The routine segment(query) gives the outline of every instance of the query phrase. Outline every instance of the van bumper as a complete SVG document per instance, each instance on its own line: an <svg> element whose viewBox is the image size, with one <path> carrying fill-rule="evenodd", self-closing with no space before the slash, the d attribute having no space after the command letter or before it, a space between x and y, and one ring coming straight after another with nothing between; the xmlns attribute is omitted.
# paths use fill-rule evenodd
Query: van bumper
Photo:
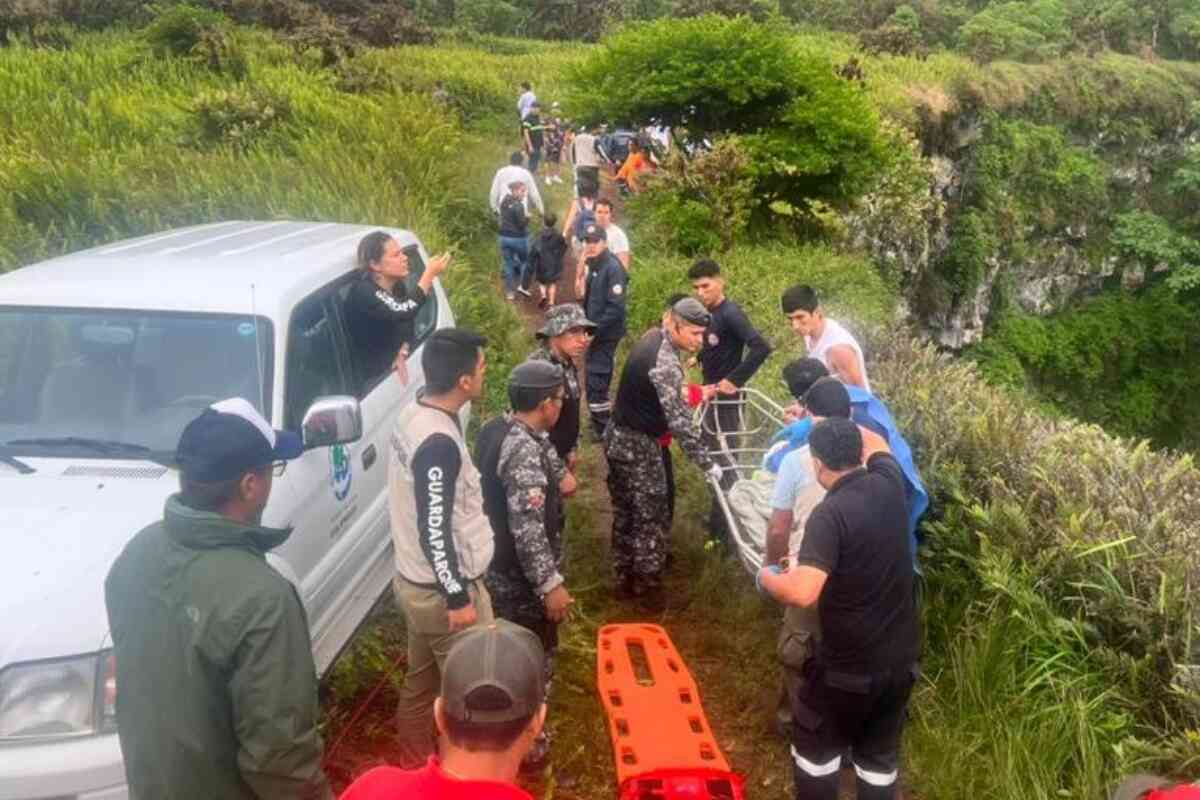
<svg viewBox="0 0 1200 800"><path fill-rule="evenodd" d="M114 733L68 740L22 744L0 745L0 800L127 800L128 795L121 751L118 736Z"/></svg>

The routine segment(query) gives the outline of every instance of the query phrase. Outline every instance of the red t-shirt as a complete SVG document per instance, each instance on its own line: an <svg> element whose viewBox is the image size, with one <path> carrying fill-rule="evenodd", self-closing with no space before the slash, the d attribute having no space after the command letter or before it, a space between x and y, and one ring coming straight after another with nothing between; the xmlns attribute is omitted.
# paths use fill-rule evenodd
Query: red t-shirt
<svg viewBox="0 0 1200 800"><path fill-rule="evenodd" d="M431 758L422 769L408 771L395 767L379 767L369 770L354 781L341 796L341 800L397 800L401 798L416 800L533 800L532 796L516 786L499 782L483 780L460 780L444 773L436 756Z"/></svg>

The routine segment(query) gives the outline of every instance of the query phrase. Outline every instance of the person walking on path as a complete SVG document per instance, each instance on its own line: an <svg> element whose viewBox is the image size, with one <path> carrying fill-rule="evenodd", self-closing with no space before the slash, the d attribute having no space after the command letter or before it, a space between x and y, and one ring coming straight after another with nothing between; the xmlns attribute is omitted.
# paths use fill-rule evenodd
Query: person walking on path
<svg viewBox="0 0 1200 800"><path fill-rule="evenodd" d="M582 251L583 234L588 227L597 223L597 206L599 202L594 188L590 186L585 186L580 189L579 195L570 202L562 230L563 236L570 241L573 253L577 253L581 263L584 257ZM578 282L578 272L576 276Z"/></svg>
<svg viewBox="0 0 1200 800"><path fill-rule="evenodd" d="M466 632L451 648L445 660L445 673L432 711L443 743L440 756L431 756L422 768L407 770L391 766L374 767L355 780L342 795L340 800L395 800L399 798L419 798L423 800L533 800L531 795L516 785L520 764L543 728L546 713L542 645L532 632L499 619L493 624Z"/></svg>
<svg viewBox="0 0 1200 800"><path fill-rule="evenodd" d="M543 123L540 114L540 104L535 101L522 121L522 132L525 151L528 157L528 165L530 173L536 178L541 164L544 144L546 127Z"/></svg>
<svg viewBox="0 0 1200 800"><path fill-rule="evenodd" d="M517 109L519 122L523 122L533 106L537 103L537 98L532 89L531 83L527 81L521 83L520 87L522 91L517 100Z"/></svg>
<svg viewBox="0 0 1200 800"><path fill-rule="evenodd" d="M553 183L563 183L560 172L566 133L565 124L560 115L559 105L556 101L551 107L550 114L545 124L545 143L544 148L546 172L544 179L547 186Z"/></svg>
<svg viewBox="0 0 1200 800"><path fill-rule="evenodd" d="M114 649L116 680L116 720L130 798L155 798L257 800L333 798L322 768L322 742L319 734L318 683L305 609L293 585L267 562L266 553L286 542L292 530L263 527L261 523L276 466L303 454L299 435L273 429L245 398L233 398L213 404L185 427L177 447L181 491L167 500L163 519L138 532L118 556L105 581L105 600Z"/></svg>
<svg viewBox="0 0 1200 800"><path fill-rule="evenodd" d="M629 271L631 256L631 251L628 238L624 230L614 223L614 207L612 201L607 198L601 198L595 202L595 221L604 228L606 232L609 251L618 258L625 270Z"/></svg>
<svg viewBox="0 0 1200 800"><path fill-rule="evenodd" d="M792 286L781 297L781 310L789 318L793 330L804 338L808 355L825 363L831 374L846 384L858 386L871 391L862 350L856 339L837 321L826 317L816 292L812 287L803 284Z"/></svg>
<svg viewBox="0 0 1200 800"><path fill-rule="evenodd" d="M771 353L771 348L737 303L727 298L719 264L711 259L701 259L693 264L687 274L697 298L704 306L711 317L698 358L702 369L704 399L719 401L709 406L704 428L709 447L714 450L717 444L715 432L732 433L740 427L740 412L736 402L740 397L740 390L753 376ZM732 545L725 516L718 500L714 495L709 516L709 538L727 549ZM737 475L731 469L721 482L727 490L736 481ZM736 436L729 436L727 442L732 449L736 447Z"/></svg>
<svg viewBox="0 0 1200 800"><path fill-rule="evenodd" d="M809 516L795 564L765 566L758 574L759 587L784 604L818 609L822 634L814 657L805 664L804 680L793 700L792 762L796 797L835 800L839 795L839 768L848 748L857 778L858 800L890 800L896 796L899 752L907 704L918 674L919 633L905 523L907 517L902 472L882 438L847 419L829 418L815 424L808 441L816 477L828 494Z"/></svg>
<svg viewBox="0 0 1200 800"><path fill-rule="evenodd" d="M389 509L396 564L395 593L406 622L408 667L397 710L399 756L403 768L416 768L434 752L433 705L447 655L457 633L477 624L487 624L493 617L490 598L483 579L492 558L494 535L484 510L478 471L470 458L459 415L466 404L482 396L486 369L485 338L465 328L438 329L428 338L421 352L426 384L424 390L398 413L392 436L388 467Z"/></svg>
<svg viewBox="0 0 1200 800"><path fill-rule="evenodd" d="M673 439L698 467L718 478L721 471L702 446L700 430L684 400L685 379L681 356L698 352L710 315L694 298L685 298L674 305L666 327L646 333L631 350L621 375L612 421L605 436L605 452L608 463L608 483L613 515L612 550L618 595L636 598L651 610L662 609L662 575L667 562L671 504L663 451Z"/></svg>
<svg viewBox="0 0 1200 800"><path fill-rule="evenodd" d="M562 571L563 499L575 491L575 480L557 454L547 435L559 417L564 399L562 368L545 361L526 361L512 371L508 385L511 413L484 424L477 438L476 451L480 459L485 508L495 533L496 549L486 580L496 616L527 628L541 639L545 653L545 693L549 696L558 645L558 631L574 601L566 587ZM522 766L527 769L539 769L549 757L550 740L544 728Z"/></svg>
<svg viewBox="0 0 1200 800"><path fill-rule="evenodd" d="M615 365L616 349L627 328L627 295L628 275L615 256L607 250L605 229L593 223L584 232L584 261L576 276L576 296L582 296L585 315L595 326L595 334L586 356L586 382L590 422L594 441L602 441L611 414L610 388Z"/></svg>
<svg viewBox="0 0 1200 800"><path fill-rule="evenodd" d="M494 176L489 195L489 206L494 214L499 215L501 202L508 193L511 182L518 181L524 184L526 188L525 206L527 212L531 201L540 215L544 215L545 209L536 181L528 170L523 166L524 158L521 152L517 151L510 154L510 164L500 168Z"/></svg>
<svg viewBox="0 0 1200 800"><path fill-rule="evenodd" d="M540 309L555 305L557 301L558 282L561 278L568 247L567 242L557 228L557 218L552 212L544 216L544 225L530 249L528 265L519 291L527 297L532 297L530 286L536 281L539 294L538 302Z"/></svg>
<svg viewBox="0 0 1200 800"><path fill-rule="evenodd" d="M582 194L585 187L589 187L593 196L599 192L600 186L600 178L599 173L603 158L598 142L592 130L587 127L582 127L574 138L569 154L571 163L574 167L576 194Z"/></svg>
<svg viewBox="0 0 1200 800"><path fill-rule="evenodd" d="M563 372L564 399L560 416L547 433L558 455L572 472L576 471L578 440L581 427L582 395L577 364L587 351L596 327L586 316L579 304L570 303L553 306L547 311L543 327L537 331L539 346L529 355L528 359L547 361L560 367Z"/></svg>
<svg viewBox="0 0 1200 800"><path fill-rule="evenodd" d="M526 185L519 181L515 181L509 185L509 194L501 201L500 216L499 245L501 253L503 268L502 274L505 296L508 301L514 300L514 293L524 279L528 264L528 226L529 220L525 208Z"/></svg>

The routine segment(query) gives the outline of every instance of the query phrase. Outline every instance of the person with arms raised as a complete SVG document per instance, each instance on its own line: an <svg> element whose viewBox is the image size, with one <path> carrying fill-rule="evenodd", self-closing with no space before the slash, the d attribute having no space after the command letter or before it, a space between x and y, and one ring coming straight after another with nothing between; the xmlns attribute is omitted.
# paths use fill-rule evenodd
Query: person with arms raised
<svg viewBox="0 0 1200 800"><path fill-rule="evenodd" d="M348 330L358 353L364 354L363 371L368 385L373 385L394 370L402 384L408 381L407 362L415 336L415 320L432 295L434 280L446 271L451 259L448 252L433 258L425 268L415 286L408 286L409 266L408 256L391 235L381 230L369 234L360 241L357 252L357 261L361 275L349 292L344 308Z"/></svg>
<svg viewBox="0 0 1200 800"><path fill-rule="evenodd" d="M900 744L908 701L917 677L920 635L906 531L907 514L902 472L882 438L847 419L829 418L815 424L808 440L816 480L828 493L807 519L803 540L794 563L765 565L757 577L760 588L785 605L819 609L821 636L815 655L804 665L804 680L793 697L792 758L796 798L835 800L839 795L839 772L844 754L849 750L856 775L858 800L891 800L896 796Z"/></svg>

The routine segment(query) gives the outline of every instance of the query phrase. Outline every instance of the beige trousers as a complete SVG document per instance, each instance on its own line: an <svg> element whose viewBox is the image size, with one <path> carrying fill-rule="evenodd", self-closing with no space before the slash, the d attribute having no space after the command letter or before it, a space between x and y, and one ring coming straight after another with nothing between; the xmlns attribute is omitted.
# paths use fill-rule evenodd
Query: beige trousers
<svg viewBox="0 0 1200 800"><path fill-rule="evenodd" d="M400 766L406 769L421 767L435 751L436 733L433 718L433 705L440 692L442 671L446 657L460 634L449 632L448 611L444 597L439 591L418 586L396 576L393 586L398 604L404 613L407 631L407 650L408 666L397 709L398 743ZM483 581L481 577L468 583L468 591L477 613L477 625L490 624L494 619L490 597Z"/></svg>

